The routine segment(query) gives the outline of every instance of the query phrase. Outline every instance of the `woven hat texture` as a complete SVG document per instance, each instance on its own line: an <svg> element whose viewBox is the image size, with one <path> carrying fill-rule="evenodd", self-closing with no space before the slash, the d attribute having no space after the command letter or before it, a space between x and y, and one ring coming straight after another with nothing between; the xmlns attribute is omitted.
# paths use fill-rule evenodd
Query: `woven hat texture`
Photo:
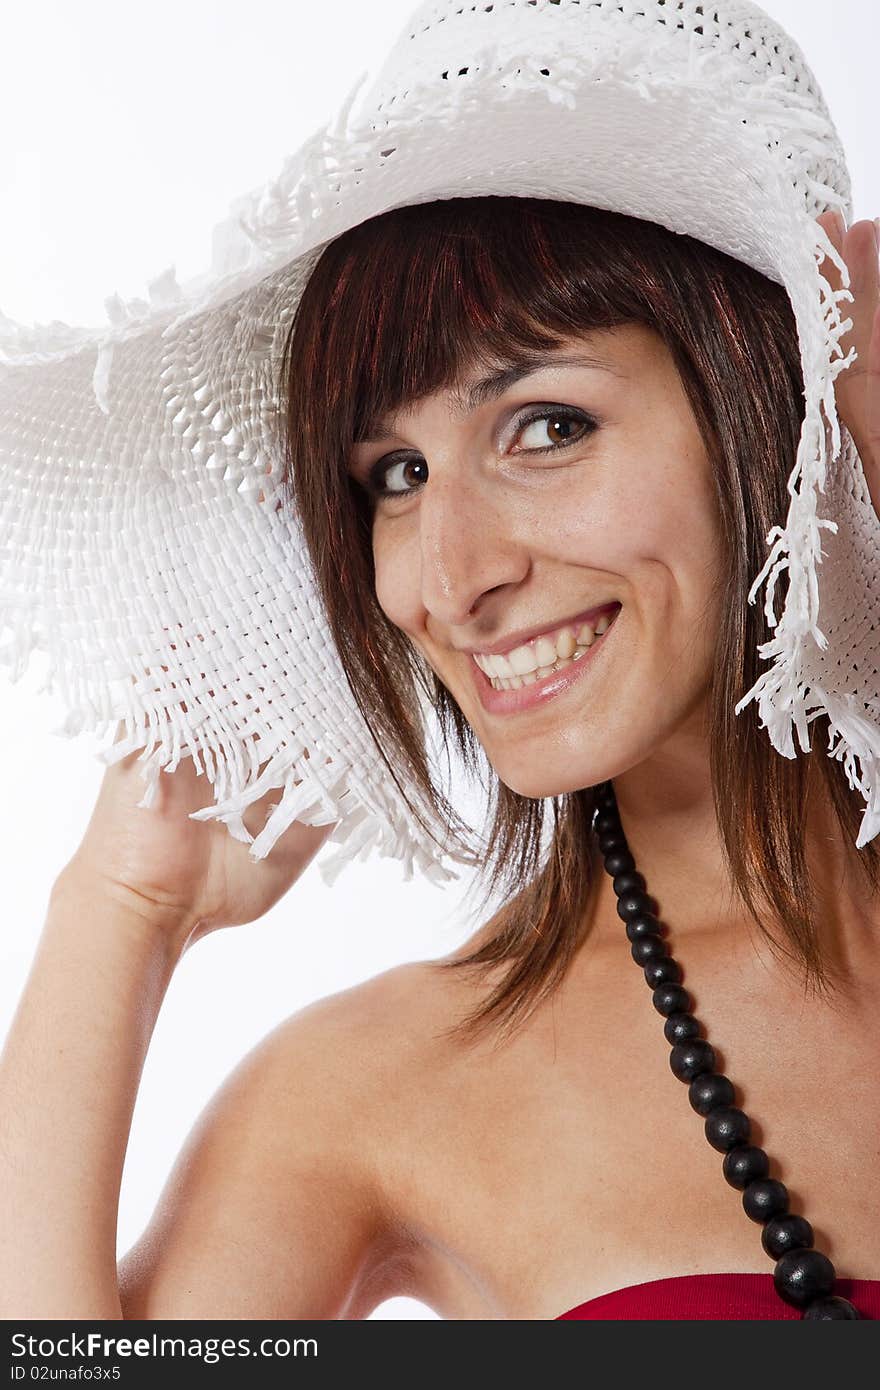
<svg viewBox="0 0 880 1390"><path fill-rule="evenodd" d="M214 803L194 818L220 820L261 859L295 818L312 825L339 821L319 868L329 883L345 863L378 852L442 882L471 854L430 817L411 813L383 765L348 687L320 605L298 520L280 501L279 357L299 298L322 249L340 233L391 208L447 197L491 194L568 199L654 221L736 257L785 287L797 320L804 381L804 425L789 481L790 509L767 537L768 555L749 596L756 603L761 586L772 638L758 648L767 668L736 709L757 701L761 724L782 757L809 749L808 724L823 710L830 716L830 747L865 800L859 847L880 830L878 670L880 619L872 592L880 534L854 444L835 414L834 379L856 356L842 354L849 280L846 267L815 218L832 207L852 218L850 183L843 150L821 92L798 46L758 5L738 0L703 5L659 0L526 0L470 6L435 0L414 10L365 95L363 72L334 117L304 142L270 183L238 200L213 234L213 260L207 273L180 287L172 268L149 282L146 299L107 299L108 325L101 330L0 321L0 655L11 680L19 680L34 650L48 653L46 687L62 697L68 715L57 734L125 734L98 754L107 763L143 748L144 808L153 803L159 772L190 756L213 784ZM258 835L247 833L242 812L273 787L280 793ZM836 294L819 269L826 255L841 269L844 289ZM784 568L790 581L782 613L776 613L775 585Z"/></svg>

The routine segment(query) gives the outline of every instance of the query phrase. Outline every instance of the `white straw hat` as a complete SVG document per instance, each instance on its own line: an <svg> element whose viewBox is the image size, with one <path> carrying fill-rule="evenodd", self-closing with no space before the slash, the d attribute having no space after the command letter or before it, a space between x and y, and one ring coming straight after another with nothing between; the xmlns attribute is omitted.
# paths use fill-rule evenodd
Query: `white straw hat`
<svg viewBox="0 0 880 1390"><path fill-rule="evenodd" d="M17 681L35 649L49 654L46 688L60 695L69 713L58 734L126 734L98 754L107 764L143 747L144 807L152 805L159 772L190 756L212 781L215 803L193 817L222 820L236 839L251 841L241 814L271 787L282 791L249 853L261 859L295 818L312 825L337 821L335 853L319 862L328 883L343 864L376 850L440 882L458 875L443 861L473 862L424 806L423 824L390 780L346 683L320 604L296 516L280 503L280 355L301 291L324 246L344 231L391 208L442 198L488 194L566 199L643 218L711 244L785 286L797 320L806 408L787 512L767 538L769 553L749 596L753 603L762 584L772 639L758 648L768 667L736 711L755 699L774 748L790 759L816 713L829 712L833 754L866 801L858 847L880 831L880 728L875 673L880 667L880 618L875 600L880 530L852 439L838 424L833 379L856 355L841 355L848 289L835 294L820 268L829 255L850 285L845 264L815 219L830 208L852 217L846 160L820 90L796 43L755 4L740 0L695 5L651 0L522 0L470 5L434 0L411 15L367 95L356 105L363 73L333 120L307 140L266 187L239 200L214 232L212 268L181 288L170 270L148 286L149 300L107 300L107 330L0 324L0 659ZM774 583L787 566L790 584L781 616L774 612Z"/></svg>

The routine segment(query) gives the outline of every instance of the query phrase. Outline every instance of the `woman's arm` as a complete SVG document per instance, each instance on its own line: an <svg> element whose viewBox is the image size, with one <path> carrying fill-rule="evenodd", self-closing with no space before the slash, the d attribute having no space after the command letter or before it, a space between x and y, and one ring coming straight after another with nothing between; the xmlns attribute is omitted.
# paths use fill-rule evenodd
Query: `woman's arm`
<svg viewBox="0 0 880 1390"><path fill-rule="evenodd" d="M142 1067L161 1003L190 926L160 918L153 905L111 894L67 870L56 884L35 959L0 1062L0 1317L41 1319L316 1318L364 1317L385 1296L408 1291L409 1246L399 1241L385 1207L376 1115L381 1108L382 1066L389 1009L384 976L316 1002L279 1025L243 1059L199 1117L168 1179L148 1228L117 1266L115 1250L121 1174Z"/></svg>
<svg viewBox="0 0 880 1390"><path fill-rule="evenodd" d="M184 948L189 928L184 919L170 921L162 909L89 882L65 870L52 888L48 912L31 969L0 1058L0 1317L79 1319L122 1317L116 1275L116 1237L120 1183L133 1110L147 1049L168 983Z"/></svg>
<svg viewBox="0 0 880 1390"><path fill-rule="evenodd" d="M125 1319L359 1319L387 1297L415 1291L416 1250L408 1233L398 1228L387 1207L382 1122L392 1068L386 1057L392 972L313 1003L279 1024L242 1060L204 1108L172 1168L147 1229L119 1263L120 1296Z"/></svg>

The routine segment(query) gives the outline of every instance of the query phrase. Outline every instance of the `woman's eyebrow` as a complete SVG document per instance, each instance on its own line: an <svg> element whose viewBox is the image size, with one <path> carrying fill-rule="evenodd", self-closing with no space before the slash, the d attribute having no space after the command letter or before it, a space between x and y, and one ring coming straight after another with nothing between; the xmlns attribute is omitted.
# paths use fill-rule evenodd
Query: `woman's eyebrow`
<svg viewBox="0 0 880 1390"><path fill-rule="evenodd" d="M496 399L512 386L527 376L544 369L551 370L558 366L586 367L605 371L620 377L625 374L607 359L583 352L549 357L545 354L523 357L515 363L504 365L453 394L453 400L457 403L455 413L457 418L474 410L491 400Z"/></svg>
<svg viewBox="0 0 880 1390"><path fill-rule="evenodd" d="M459 419L490 401L496 399L524 378L540 370L549 370L559 366L584 367L604 371L622 379L627 374L607 359L583 352L550 357L545 354L519 358L516 362L502 365L483 377L475 380L453 392L453 418ZM374 425L367 434L360 436L356 443L368 444L393 438L396 431L386 426Z"/></svg>

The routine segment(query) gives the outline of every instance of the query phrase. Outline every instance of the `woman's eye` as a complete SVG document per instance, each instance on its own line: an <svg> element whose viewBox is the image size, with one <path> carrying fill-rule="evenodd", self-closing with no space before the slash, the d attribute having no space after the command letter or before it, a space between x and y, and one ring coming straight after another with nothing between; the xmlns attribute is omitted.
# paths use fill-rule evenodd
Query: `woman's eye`
<svg viewBox="0 0 880 1390"><path fill-rule="evenodd" d="M421 487L425 480L424 476L418 477L413 475L421 471L422 475L427 475L427 462L419 456L408 456L396 459L393 455L378 461L370 470L367 479L367 490L376 497L389 497L405 495L416 489L405 486L409 482Z"/></svg>
<svg viewBox="0 0 880 1390"><path fill-rule="evenodd" d="M548 452L582 440L588 432L596 428L596 421L579 411L567 408L553 407L532 413L519 423L516 437L525 436L533 426L541 426L535 432L535 437L540 440L541 430L545 430L544 438L550 440L549 444L536 443L526 448L526 452Z"/></svg>
<svg viewBox="0 0 880 1390"><path fill-rule="evenodd" d="M516 452L531 453L548 453L582 441L587 434L598 428L596 421L585 413L566 407L546 407L528 415L518 423L515 437L527 436L534 426L534 434L540 438L542 429L547 443L530 445ZM390 455L379 460L369 471L366 483L368 492L376 499L406 496L423 486L427 476L427 462L419 455L399 457Z"/></svg>

